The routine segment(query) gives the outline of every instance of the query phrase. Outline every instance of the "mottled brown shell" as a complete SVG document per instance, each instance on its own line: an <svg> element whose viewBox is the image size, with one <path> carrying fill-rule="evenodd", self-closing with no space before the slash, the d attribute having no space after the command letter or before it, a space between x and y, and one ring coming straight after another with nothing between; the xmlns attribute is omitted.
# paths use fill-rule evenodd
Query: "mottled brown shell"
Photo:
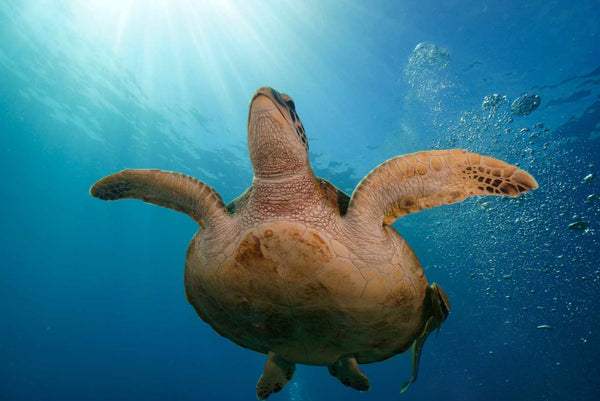
<svg viewBox="0 0 600 401"><path fill-rule="evenodd" d="M312 365L331 365L342 355L355 354L360 364L385 359L408 348L422 327L423 299L427 283L417 260L411 250L397 234L394 239L399 240L388 263L378 266L367 265L361 255L353 253L348 246L333 238L329 234L296 222L279 221L259 225L242 233L236 244L215 260L208 260L197 251L202 247L202 237L197 237L190 246L192 259L188 259L186 282L188 297L202 318L214 327L218 332L245 347L264 353L271 351L289 360ZM381 242L380 246L389 248L390 244Z"/></svg>

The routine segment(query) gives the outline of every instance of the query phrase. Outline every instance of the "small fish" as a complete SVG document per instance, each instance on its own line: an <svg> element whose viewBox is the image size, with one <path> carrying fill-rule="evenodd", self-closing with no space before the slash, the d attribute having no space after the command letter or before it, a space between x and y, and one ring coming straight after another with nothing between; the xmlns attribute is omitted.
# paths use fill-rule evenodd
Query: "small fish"
<svg viewBox="0 0 600 401"><path fill-rule="evenodd" d="M542 325L537 326L537 329L540 330L553 330L553 328L549 325L544 324Z"/></svg>
<svg viewBox="0 0 600 401"><path fill-rule="evenodd" d="M593 173L591 173L584 177L582 182L585 183L589 183L593 181L595 177L595 174Z"/></svg>
<svg viewBox="0 0 600 401"><path fill-rule="evenodd" d="M598 202L596 201L600 200L600 195L598 194L592 194L588 196L584 202L584 203L588 204L589 203Z"/></svg>
<svg viewBox="0 0 600 401"><path fill-rule="evenodd" d="M575 221L567 226L568 229L571 230L582 231L586 229L587 229L590 223L586 221Z"/></svg>

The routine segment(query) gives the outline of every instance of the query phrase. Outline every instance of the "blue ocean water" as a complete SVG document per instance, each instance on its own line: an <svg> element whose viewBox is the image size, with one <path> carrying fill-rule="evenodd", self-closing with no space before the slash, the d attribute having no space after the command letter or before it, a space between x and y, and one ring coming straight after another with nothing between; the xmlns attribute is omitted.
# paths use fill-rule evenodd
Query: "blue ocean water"
<svg viewBox="0 0 600 401"><path fill-rule="evenodd" d="M452 310L437 339L432 336L424 347L418 381L400 396L401 384L410 377L410 356L405 354L362 368L371 381L372 389L364 394L344 387L322 367L298 366L293 381L269 399L299 401L333 400L600 400L600 313L596 304L600 287L600 51L600 4L596 1L346 1L36 0L5 0L0 3L0 317L0 400L253 400L265 357L237 346L213 332L186 302L182 280L186 247L198 225L186 216L136 201L102 202L88 195L89 187L99 178L125 168L157 168L187 173L213 186L227 203L247 188L253 180L245 142L248 105L254 89L267 85L291 95L306 129L314 171L349 194L362 177L381 162L393 156L427 149L464 148L515 163L535 176L541 188L515 199L483 197L402 217L394 225L418 254L430 282L440 282L451 300ZM510 107L523 93L540 96L540 107L520 113Z"/></svg>

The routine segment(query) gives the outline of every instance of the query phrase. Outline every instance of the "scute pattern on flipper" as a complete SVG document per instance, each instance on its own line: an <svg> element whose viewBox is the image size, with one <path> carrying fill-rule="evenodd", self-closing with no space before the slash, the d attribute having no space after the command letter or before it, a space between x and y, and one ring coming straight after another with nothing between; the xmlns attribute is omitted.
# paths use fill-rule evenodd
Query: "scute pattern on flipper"
<svg viewBox="0 0 600 401"><path fill-rule="evenodd" d="M145 202L172 209L187 214L202 226L216 220L230 217L222 199L212 187L192 177L180 173L151 169L142 170L128 169L103 178L94 184L89 191L91 195L103 200L139 199Z"/></svg>
<svg viewBox="0 0 600 401"><path fill-rule="evenodd" d="M514 196L537 187L537 182L525 171L499 160L458 149L438 151L425 151L393 158L379 165L361 181L355 190L350 201L348 215L350 219L367 215L366 220L382 220L384 224L390 224L398 217L425 209L461 201L470 196L481 195L505 195Z"/></svg>
<svg viewBox="0 0 600 401"><path fill-rule="evenodd" d="M467 188L471 191L470 194L474 191L473 187L476 187L475 195L487 193L493 195L505 195L514 196L526 191L537 188L537 184L530 175L514 166L508 164L496 159L475 154L468 154L468 164L458 163L462 170L462 179L468 181Z"/></svg>

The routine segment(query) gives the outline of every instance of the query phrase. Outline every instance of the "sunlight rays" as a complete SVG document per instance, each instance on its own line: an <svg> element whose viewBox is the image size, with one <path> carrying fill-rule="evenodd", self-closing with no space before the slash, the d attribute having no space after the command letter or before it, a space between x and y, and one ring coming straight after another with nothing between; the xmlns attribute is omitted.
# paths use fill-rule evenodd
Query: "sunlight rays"
<svg viewBox="0 0 600 401"><path fill-rule="evenodd" d="M121 41L124 31L127 27L129 23L131 11L134 0L124 1L124 5L122 11L119 12L118 19L118 23L116 33L116 37L112 47L114 52L118 54L121 43Z"/></svg>
<svg viewBox="0 0 600 401"><path fill-rule="evenodd" d="M302 112L314 114L308 124L350 133L357 131L354 123L346 119L348 109L357 106L349 99L361 99L365 89L378 92L378 85L369 85L368 81L379 80L378 74L356 76L356 65L368 65L375 58L368 34L361 25L364 11L350 6L314 1L300 2L289 0L270 2L254 0L90 0L83 2L76 0L64 0L80 33L99 39L115 55L115 61L130 71L142 88L147 100L157 107L177 106L196 110L213 124L212 130L229 140L238 144L247 123L247 99L260 86L271 86L295 96L304 106ZM353 96L337 96L340 90L355 92ZM327 104L328 114L321 114L323 104ZM353 139L361 139L363 134L355 133ZM199 135L195 132L185 133L191 137ZM362 85L347 85L352 82L362 82ZM326 126L334 120L336 127Z"/></svg>
<svg viewBox="0 0 600 401"><path fill-rule="evenodd" d="M124 1L94 0L83 2L67 0L68 5L82 28L107 42L115 54L138 64L141 70L159 72L160 68L147 63L162 64L163 70L182 75L184 70L179 64L194 62L200 64L198 73L204 75L216 93L232 95L229 88L233 86L246 92L254 90L248 85L249 78L268 70L270 76L281 77L287 74L297 76L317 68L318 61L310 57L310 48L300 32L320 30L319 36L328 37L328 25L304 28L305 21L309 20L307 6L286 2L278 2L275 6L252 0L241 2L222 0L193 1L189 0L128 0ZM180 90L186 83L178 77ZM247 69L250 64L254 67L251 72Z"/></svg>

